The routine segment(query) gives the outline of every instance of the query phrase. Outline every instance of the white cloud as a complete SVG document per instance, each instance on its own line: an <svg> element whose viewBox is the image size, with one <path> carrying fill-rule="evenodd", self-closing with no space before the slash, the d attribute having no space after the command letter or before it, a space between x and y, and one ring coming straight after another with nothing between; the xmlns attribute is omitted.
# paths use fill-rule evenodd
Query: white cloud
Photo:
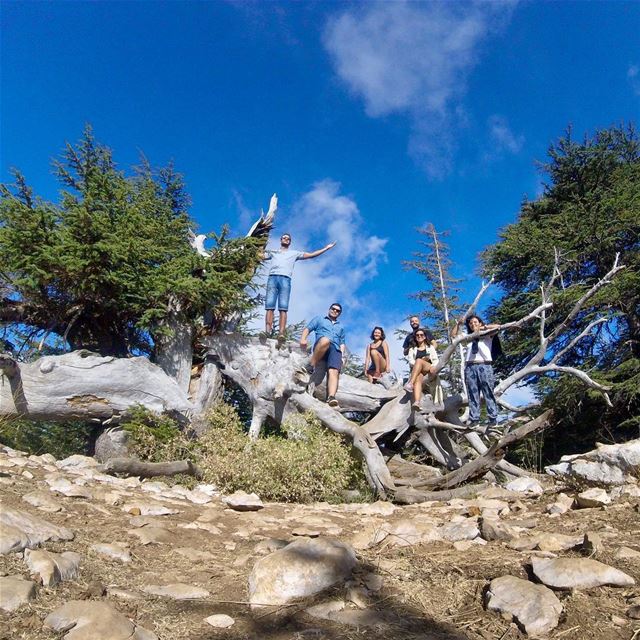
<svg viewBox="0 0 640 640"><path fill-rule="evenodd" d="M636 95L640 95L640 67L637 65L631 65L627 72L627 78L633 90Z"/></svg>
<svg viewBox="0 0 640 640"><path fill-rule="evenodd" d="M332 59L336 72L354 94L363 99L366 113L373 118L399 113L409 117L412 127L409 151L425 168L431 177L440 177L450 170L456 129L465 125L465 111L461 104L465 94L467 77L479 59L481 43L491 31L502 26L515 3L494 2L448 3L441 2L413 3L403 1L394 2L375 2L346 9L328 21L324 33L324 44Z"/></svg>
<svg viewBox="0 0 640 640"><path fill-rule="evenodd" d="M507 120L503 116L497 115L492 115L489 119L488 125L489 127L491 138L495 146L495 151L498 152L506 151L512 154L516 154L522 149L525 140L523 135L517 135L513 133L508 124Z"/></svg>

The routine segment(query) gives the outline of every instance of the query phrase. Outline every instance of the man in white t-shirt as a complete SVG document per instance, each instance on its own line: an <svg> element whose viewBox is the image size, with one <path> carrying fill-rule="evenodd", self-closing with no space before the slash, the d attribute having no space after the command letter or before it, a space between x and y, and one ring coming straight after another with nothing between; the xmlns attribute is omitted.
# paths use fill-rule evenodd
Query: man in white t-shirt
<svg viewBox="0 0 640 640"><path fill-rule="evenodd" d="M335 247L335 242L329 244L323 248L312 252L303 252L290 249L291 241L291 235L285 232L280 239L281 244L279 250L266 250L265 260L269 260L269 270L266 291L265 307L266 311L265 320L265 329L266 335L271 335L273 329L274 313L277 304L279 312L279 328L278 343L284 343L288 309L291 287L291 279L296 261L314 258Z"/></svg>
<svg viewBox="0 0 640 640"><path fill-rule="evenodd" d="M484 398L487 411L487 427L489 431L497 425L498 408L494 394L494 378L492 354L492 342L495 334L488 334L474 339L467 344L465 358L465 382L467 390L469 411L469 426L476 427L479 423L481 394ZM465 320L466 330L468 335L487 330L498 329L500 325L494 324L484 324L477 315L471 315ZM463 321L459 320L451 333L452 337L456 336Z"/></svg>

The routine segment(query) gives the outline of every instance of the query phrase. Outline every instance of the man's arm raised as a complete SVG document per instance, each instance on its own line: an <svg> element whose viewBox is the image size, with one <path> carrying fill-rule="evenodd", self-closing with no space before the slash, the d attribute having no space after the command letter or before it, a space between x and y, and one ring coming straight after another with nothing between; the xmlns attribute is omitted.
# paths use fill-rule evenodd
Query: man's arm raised
<svg viewBox="0 0 640 640"><path fill-rule="evenodd" d="M333 248L337 243L333 242L321 249L311 252L307 252L303 253L301 259L307 259L314 258L320 255Z"/></svg>

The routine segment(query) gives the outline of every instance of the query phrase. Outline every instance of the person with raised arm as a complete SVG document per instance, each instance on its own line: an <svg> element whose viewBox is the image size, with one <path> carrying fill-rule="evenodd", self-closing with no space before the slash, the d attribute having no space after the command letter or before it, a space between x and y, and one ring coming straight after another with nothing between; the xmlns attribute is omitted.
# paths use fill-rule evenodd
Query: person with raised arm
<svg viewBox="0 0 640 640"><path fill-rule="evenodd" d="M304 252L291 249L291 237L290 233L283 233L280 239L280 249L274 250L266 250L264 259L269 262L269 269L266 289L265 304L265 335L270 336L273 330L274 314L277 305L279 312L279 319L278 344L284 343L291 288L291 281L296 261L311 259L321 255L335 246L335 242L330 243L321 249L310 252Z"/></svg>

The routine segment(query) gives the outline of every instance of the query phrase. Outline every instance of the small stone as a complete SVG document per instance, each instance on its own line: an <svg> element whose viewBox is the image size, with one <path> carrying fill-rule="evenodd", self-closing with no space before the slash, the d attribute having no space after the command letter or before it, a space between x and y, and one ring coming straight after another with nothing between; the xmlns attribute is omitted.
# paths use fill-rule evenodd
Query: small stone
<svg viewBox="0 0 640 640"><path fill-rule="evenodd" d="M329 615L328 619L335 622L346 625L358 627L374 627L384 625L387 621L383 615L377 611L367 609L359 610L345 610L335 612Z"/></svg>
<svg viewBox="0 0 640 640"><path fill-rule="evenodd" d="M72 640L158 640L156 635L132 622L106 602L102 601L76 601L68 602L49 614L44 621L44 626L62 632L68 631L64 638Z"/></svg>
<svg viewBox="0 0 640 640"><path fill-rule="evenodd" d="M298 537L303 537L316 538L320 536L322 532L320 530L307 527L299 527L291 531L291 535Z"/></svg>
<svg viewBox="0 0 640 640"><path fill-rule="evenodd" d="M113 559L126 563L131 562L132 558L128 546L124 543L117 542L115 543L101 543L92 545L90 549L102 555L105 555Z"/></svg>
<svg viewBox="0 0 640 640"><path fill-rule="evenodd" d="M544 533L537 536L538 541L537 546L541 551L562 551L572 549L576 547L581 546L584 540L584 536L571 536L563 534L551 533Z"/></svg>
<svg viewBox="0 0 640 640"><path fill-rule="evenodd" d="M31 572L38 575L43 586L53 586L60 582L74 579L78 577L79 573L79 566L83 556L74 552L64 552L60 554L55 553L44 550L34 550L26 549L24 557L25 561Z"/></svg>
<svg viewBox="0 0 640 640"><path fill-rule="evenodd" d="M562 514L567 512L572 509L575 503L574 498L567 495L561 492L557 497L555 502L547 506L547 512L553 514Z"/></svg>
<svg viewBox="0 0 640 640"><path fill-rule="evenodd" d="M347 589L346 596L346 600L350 602L360 609L365 609L369 606L370 602L367 589L361 586L351 586Z"/></svg>
<svg viewBox="0 0 640 640"><path fill-rule="evenodd" d="M629 623L626 619L621 617L614 614L612 614L611 617L611 622L617 626L625 626Z"/></svg>
<svg viewBox="0 0 640 640"><path fill-rule="evenodd" d="M8 612L12 612L18 609L23 605L34 599L36 594L36 590L35 583L29 580L26 580L19 576L0 577L0 609Z"/></svg>
<svg viewBox="0 0 640 640"><path fill-rule="evenodd" d="M351 537L350 541L354 548L358 550L362 550L371 548L379 544L389 535L389 531L381 524L379 524L366 526L360 529Z"/></svg>
<svg viewBox="0 0 640 640"><path fill-rule="evenodd" d="M505 489L515 492L524 493L535 496L539 496L544 493L544 489L537 479L524 476L514 479L505 485Z"/></svg>
<svg viewBox="0 0 640 640"><path fill-rule="evenodd" d="M218 628L228 628L232 626L235 622L233 618L225 614L213 614L203 620L213 627Z"/></svg>
<svg viewBox="0 0 640 640"><path fill-rule="evenodd" d="M440 533L443 538L452 542L463 540L472 540L480 535L480 530L479 530L476 522L470 519L468 519L461 522L453 522L443 525L440 529Z"/></svg>
<svg viewBox="0 0 640 640"><path fill-rule="evenodd" d="M627 616L631 618L632 619L640 619L640 605L634 605L627 610Z"/></svg>
<svg viewBox="0 0 640 640"><path fill-rule="evenodd" d="M634 561L640 561L640 551L635 550L625 546L621 546L618 550L615 555L615 559L622 559Z"/></svg>
<svg viewBox="0 0 640 640"><path fill-rule="evenodd" d="M141 599L141 595L135 592L128 590L116 587L109 587L107 590L107 595L111 596L125 600L136 600Z"/></svg>
<svg viewBox="0 0 640 640"><path fill-rule="evenodd" d="M611 499L605 490L597 487L593 487L579 494L576 498L577 505L581 508L601 508L610 504L611 504Z"/></svg>
<svg viewBox="0 0 640 640"><path fill-rule="evenodd" d="M23 496L22 500L43 511L54 513L62 510L62 506L57 502L47 493L39 491L32 492Z"/></svg>
<svg viewBox="0 0 640 640"><path fill-rule="evenodd" d="M560 589L589 588L606 585L619 586L632 586L636 581L630 576L619 570L592 559L584 558L557 558L553 559L537 558L532 558L533 572L540 581L549 586Z"/></svg>
<svg viewBox="0 0 640 640"><path fill-rule="evenodd" d="M491 581L488 593L487 609L514 617L517 622L530 636L539 637L547 634L557 626L563 609L562 604L551 590L542 585L537 585L525 580L512 576L504 576Z"/></svg>
<svg viewBox="0 0 640 640"><path fill-rule="evenodd" d="M345 608L345 602L340 600L331 600L308 608L304 611L313 617L323 619L330 619L331 614L341 611Z"/></svg>
<svg viewBox="0 0 640 640"><path fill-rule="evenodd" d="M602 551L603 547L602 538L598 533L592 532L587 532L584 537L583 546L583 551L587 554L592 556L596 555Z"/></svg>
<svg viewBox="0 0 640 640"><path fill-rule="evenodd" d="M50 491L61 494L67 497L91 499L93 498L93 494L90 489L72 482L61 476L53 478L47 478L46 481L50 487Z"/></svg>
<svg viewBox="0 0 640 640"><path fill-rule="evenodd" d="M122 510L134 516L160 516L177 514L180 512L175 509L171 509L161 504L154 502L149 502L137 501L135 502L130 502L123 505Z"/></svg>
<svg viewBox="0 0 640 640"><path fill-rule="evenodd" d="M364 584L370 591L374 592L378 591L382 588L384 581L383 577L378 574L369 572L369 573L364 574L363 579Z"/></svg>
<svg viewBox="0 0 640 640"><path fill-rule="evenodd" d="M142 545L155 544L175 544L175 536L169 531L161 527L146 526L139 529L128 530L128 534L138 537Z"/></svg>
<svg viewBox="0 0 640 640"><path fill-rule="evenodd" d="M182 583L175 583L167 585L149 585L141 590L147 593L160 596L167 597L177 600L183 600L202 599L211 596L210 592L203 588Z"/></svg>
<svg viewBox="0 0 640 640"><path fill-rule="evenodd" d="M254 493L248 494L243 491L237 491L232 494L223 498L223 502L232 509L236 511L257 511L263 509L264 505L258 495Z"/></svg>
<svg viewBox="0 0 640 640"><path fill-rule="evenodd" d="M505 540L510 540L514 537L512 532L508 526L498 520L490 519L482 517L480 531L483 539L488 541Z"/></svg>

